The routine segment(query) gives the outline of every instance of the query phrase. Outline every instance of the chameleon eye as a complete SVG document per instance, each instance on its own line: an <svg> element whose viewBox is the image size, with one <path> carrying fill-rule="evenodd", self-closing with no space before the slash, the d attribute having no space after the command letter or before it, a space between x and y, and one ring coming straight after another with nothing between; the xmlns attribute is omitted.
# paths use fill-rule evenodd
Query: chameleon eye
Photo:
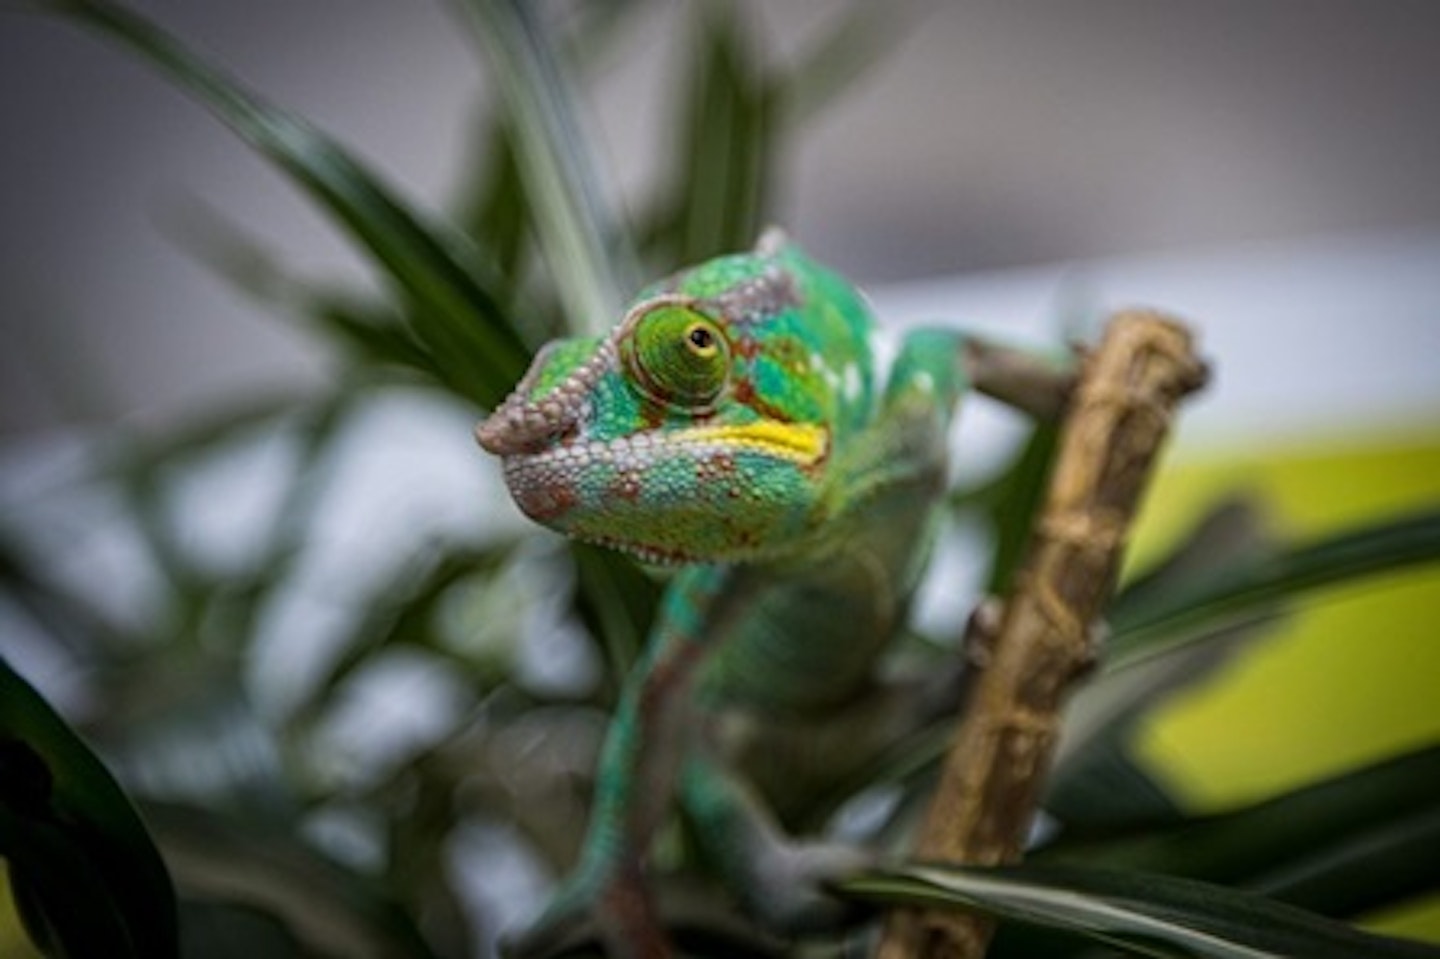
<svg viewBox="0 0 1440 959"><path fill-rule="evenodd" d="M622 346L627 365L646 393L665 403L692 408L705 406L716 398L725 384L730 369L726 341L714 321L687 306L665 303L641 315Z"/></svg>

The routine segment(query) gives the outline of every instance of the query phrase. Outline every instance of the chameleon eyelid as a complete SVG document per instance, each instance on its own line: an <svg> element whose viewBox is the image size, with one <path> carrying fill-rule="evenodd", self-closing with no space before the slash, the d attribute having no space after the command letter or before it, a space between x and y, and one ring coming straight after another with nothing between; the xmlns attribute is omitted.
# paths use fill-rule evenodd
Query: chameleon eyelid
<svg viewBox="0 0 1440 959"><path fill-rule="evenodd" d="M724 390L730 374L728 342L718 321L708 314L695 297L678 294L660 294L638 304L630 310L617 330L616 343L623 361L633 377L635 385L649 397L673 408L693 413L709 412ZM653 367L646 363L647 343L642 341L641 325L653 315L667 309L687 314L690 321L676 331L679 340L666 340L675 347L683 347L696 361L724 363L717 373L713 390L704 395L693 392L687 396L684 387L667 378L664 367ZM708 341L702 345L693 336L699 330Z"/></svg>

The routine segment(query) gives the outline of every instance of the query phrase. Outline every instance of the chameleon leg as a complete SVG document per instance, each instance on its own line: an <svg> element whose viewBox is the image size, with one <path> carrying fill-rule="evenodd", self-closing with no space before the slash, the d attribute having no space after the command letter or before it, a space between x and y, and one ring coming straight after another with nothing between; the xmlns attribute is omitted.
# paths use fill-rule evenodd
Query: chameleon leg
<svg viewBox="0 0 1440 959"><path fill-rule="evenodd" d="M671 587L644 656L627 678L601 753L594 804L579 864L557 893L533 927L506 944L505 954L516 957L543 957L599 934L611 956L658 959L671 953L644 885L644 859L673 793L686 729L690 687L711 635L721 635L733 609L745 602L744 574L728 567L695 567L680 575Z"/></svg>
<svg viewBox="0 0 1440 959"><path fill-rule="evenodd" d="M703 736L681 773L681 799L706 857L750 916L770 931L783 934L833 931L862 914L826 893L824 884L873 863L875 857L857 845L793 838L785 826L792 822L822 823L834 811L827 806L845 794L836 791L906 741L952 719L969 692L980 660L987 659L998 609L992 600L979 606L967 630L966 648L975 651L977 662L961 662L882 680L839 714L829 717L759 717L753 722L721 721L723 750Z"/></svg>
<svg viewBox="0 0 1440 959"><path fill-rule="evenodd" d="M751 917L771 931L787 935L832 930L861 914L857 909L826 893L824 883L850 874L873 862L873 856L856 847L830 842L798 842L787 838L767 808L744 781L709 754L703 753L688 760L681 777L682 802L693 820L704 852Z"/></svg>
<svg viewBox="0 0 1440 959"><path fill-rule="evenodd" d="M1056 418L1066 403L1076 375L1076 357L1073 350L1015 347L959 328L917 328L906 333L887 388L886 403L888 415L919 392L926 397L925 401L947 412L966 391L977 391L1042 421Z"/></svg>
<svg viewBox="0 0 1440 959"><path fill-rule="evenodd" d="M1040 351L1007 346L985 338L965 333L959 333L961 357L967 380L973 389L1022 411L1039 420L1055 419L1067 401L1076 376L1076 357L1072 351Z"/></svg>

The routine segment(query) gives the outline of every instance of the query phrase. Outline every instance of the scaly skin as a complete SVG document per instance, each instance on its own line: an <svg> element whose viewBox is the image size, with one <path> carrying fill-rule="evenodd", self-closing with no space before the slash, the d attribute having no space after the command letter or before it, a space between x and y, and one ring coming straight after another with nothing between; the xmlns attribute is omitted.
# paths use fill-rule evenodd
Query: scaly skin
<svg viewBox="0 0 1440 959"><path fill-rule="evenodd" d="M914 330L881 369L873 318L859 292L772 230L748 253L713 259L645 290L606 337L559 341L542 351L511 397L476 429L481 447L502 457L506 481L519 507L534 519L574 538L622 549L646 563L679 565L642 661L628 678L602 752L595 803L581 861L539 923L515 944L519 955L544 955L588 922L595 924L613 955L664 956L669 951L643 885L644 856L675 792L686 806L708 854L753 916L780 932L830 926L844 911L820 889L823 880L864 861L856 851L789 841L751 783L732 769L741 746L724 729L764 727L761 740L804 729L844 728L852 759L888 724L874 722L874 662L901 626L924 556L946 471L946 432L960 396L973 384L1047 414L1053 405L1052 376L952 330ZM867 728L836 726L847 716L866 716Z"/></svg>

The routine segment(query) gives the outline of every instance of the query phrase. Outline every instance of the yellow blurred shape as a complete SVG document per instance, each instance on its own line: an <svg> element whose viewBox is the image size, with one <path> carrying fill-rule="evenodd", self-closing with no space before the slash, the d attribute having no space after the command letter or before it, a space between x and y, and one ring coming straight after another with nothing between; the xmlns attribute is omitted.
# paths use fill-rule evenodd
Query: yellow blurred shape
<svg viewBox="0 0 1440 959"><path fill-rule="evenodd" d="M42 955L30 942L15 908L9 881L8 862L0 856L0 955L9 959L43 959Z"/></svg>
<svg viewBox="0 0 1440 959"><path fill-rule="evenodd" d="M1211 810L1245 804L1440 740L1440 566L1428 565L1300 598L1292 617L1216 677L1169 702L1137 738L1136 754L1190 809ZM1137 532L1137 567L1176 540L1210 504L1237 489L1259 495L1277 533L1288 538L1309 538L1440 505L1440 434L1339 441L1323 447L1270 448L1179 456L1156 478ZM1440 942L1439 899L1400 907L1377 918L1377 929Z"/></svg>
<svg viewBox="0 0 1440 959"><path fill-rule="evenodd" d="M1440 567L1424 566L1396 575L1374 577L1301 599L1293 616L1214 681L1176 699L1163 710L1138 743L1140 752L1187 801L1205 810L1244 803L1423 744L1440 742ZM1440 437L1410 438L1182 458L1156 478L1138 532L1136 556L1153 555L1160 543L1171 543L1212 503L1237 489L1257 494L1280 536L1305 539L1426 508L1440 508Z"/></svg>

